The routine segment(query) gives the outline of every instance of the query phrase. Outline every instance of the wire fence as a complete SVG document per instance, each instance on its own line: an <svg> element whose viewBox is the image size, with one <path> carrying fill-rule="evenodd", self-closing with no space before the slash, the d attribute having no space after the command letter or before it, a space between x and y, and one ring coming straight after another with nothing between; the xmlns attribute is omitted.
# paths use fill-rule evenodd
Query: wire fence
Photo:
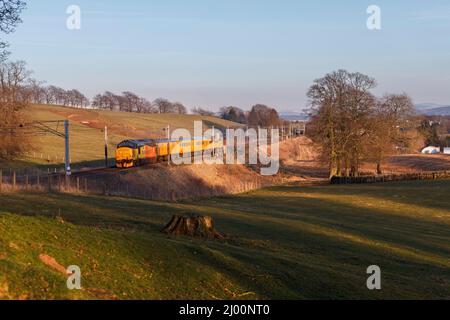
<svg viewBox="0 0 450 320"><path fill-rule="evenodd" d="M151 183L131 181L119 172L116 174L81 175L67 176L63 174L30 174L20 175L14 170L10 173L0 169L0 193L15 192L65 193L72 194L100 195L136 198L152 200L174 201L198 197L207 197L220 196L226 194L238 194L273 185L257 178L235 181L232 186L210 185L197 183L195 188L180 188L166 184L155 184Z"/></svg>
<svg viewBox="0 0 450 320"><path fill-rule="evenodd" d="M34 151L26 153L24 156L31 159L40 159L47 162L46 167L31 167L12 169L0 169L0 192L11 191L29 191L79 193L109 195L131 197L160 200L173 200L198 196L213 196L222 195L228 193L240 193L268 186L259 180L245 181L238 182L231 188L224 190L219 186L206 186L199 188L195 193L169 189L159 189L152 186L138 187L134 183L130 183L122 178L120 174L114 174L100 177L87 175L87 176L80 175L66 176L64 173L64 165L65 159L63 155L56 154L52 155ZM301 126L284 126L282 127L269 127L260 129L268 129L268 140L271 140L271 129L279 131L280 140L284 140L297 137L304 134ZM93 166L98 168L102 167L100 158L97 166ZM248 157L249 150L246 148L246 157Z"/></svg>
<svg viewBox="0 0 450 320"><path fill-rule="evenodd" d="M432 171L430 172L402 173L403 174L392 174L373 176L343 177L335 177L331 178L331 184L358 184L379 183L397 181L403 181L426 180L433 180L450 179L450 171Z"/></svg>
<svg viewBox="0 0 450 320"><path fill-rule="evenodd" d="M0 192L13 191L33 191L46 192L44 191L53 192L78 192L87 191L87 180L85 181L78 177L69 177L59 173L49 173L45 174L38 170L34 172L28 170L26 174L21 174L20 171L12 170L8 171L0 170Z"/></svg>

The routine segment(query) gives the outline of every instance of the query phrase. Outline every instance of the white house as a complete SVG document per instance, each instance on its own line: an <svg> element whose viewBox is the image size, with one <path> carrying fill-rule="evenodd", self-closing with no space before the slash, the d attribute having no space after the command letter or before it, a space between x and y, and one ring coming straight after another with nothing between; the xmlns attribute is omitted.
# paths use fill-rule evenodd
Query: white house
<svg viewBox="0 0 450 320"><path fill-rule="evenodd" d="M438 154L440 153L440 149L439 147L429 146L425 148L424 148L421 153L424 154Z"/></svg>
<svg viewBox="0 0 450 320"><path fill-rule="evenodd" d="M446 147L445 149L444 147L444 154L450 155L450 148Z"/></svg>

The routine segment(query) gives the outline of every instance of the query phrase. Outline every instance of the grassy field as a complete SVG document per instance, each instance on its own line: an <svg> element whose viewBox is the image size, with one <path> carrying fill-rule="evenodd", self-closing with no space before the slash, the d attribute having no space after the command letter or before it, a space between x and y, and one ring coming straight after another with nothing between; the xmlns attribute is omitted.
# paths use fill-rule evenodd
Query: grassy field
<svg viewBox="0 0 450 320"><path fill-rule="evenodd" d="M173 203L74 195L0 194L0 298L65 299L224 299L345 299L429 299L433 298L450 299L450 181L424 181L373 185L329 186L281 186L240 195ZM174 213L191 213L211 215L215 218L218 230L233 237L224 242L182 238L170 238L158 232ZM76 264L81 267L83 291L68 291L65 286L65 276L39 261L39 254L47 254L65 266ZM376 264L382 269L382 291L369 291L366 287L366 267Z"/></svg>
<svg viewBox="0 0 450 320"><path fill-rule="evenodd" d="M213 117L206 117L194 115L159 114L143 114L82 109L44 105L33 105L24 112L28 121L49 121L70 119L71 123L71 160L75 167L104 165L104 127L108 125L110 157L114 157L116 145L126 139L149 138L162 138L167 136L166 128L169 124L171 132L177 128L184 128L193 131L194 121L203 121L205 127L215 126L216 128L233 127L238 124ZM37 166L63 168L64 150L64 139L50 135L30 137L32 147L27 155L17 161L11 162L0 161L0 168L23 168ZM53 129L63 132L62 126L51 125Z"/></svg>

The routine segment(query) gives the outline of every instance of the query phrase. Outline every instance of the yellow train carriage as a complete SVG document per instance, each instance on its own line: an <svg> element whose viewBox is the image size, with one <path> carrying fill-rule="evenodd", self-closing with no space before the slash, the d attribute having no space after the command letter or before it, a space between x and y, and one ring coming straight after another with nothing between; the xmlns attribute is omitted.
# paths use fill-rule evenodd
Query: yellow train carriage
<svg viewBox="0 0 450 320"><path fill-rule="evenodd" d="M198 138L186 140L170 140L166 139L162 140L158 140L156 143L157 149L157 156L166 159L171 155L175 155L176 154L181 155L194 154L202 152L209 150L223 148L223 142L213 142L212 139Z"/></svg>
<svg viewBox="0 0 450 320"><path fill-rule="evenodd" d="M163 158L168 156L169 154L169 145L167 141L158 141L156 142L157 152L157 157L159 158Z"/></svg>

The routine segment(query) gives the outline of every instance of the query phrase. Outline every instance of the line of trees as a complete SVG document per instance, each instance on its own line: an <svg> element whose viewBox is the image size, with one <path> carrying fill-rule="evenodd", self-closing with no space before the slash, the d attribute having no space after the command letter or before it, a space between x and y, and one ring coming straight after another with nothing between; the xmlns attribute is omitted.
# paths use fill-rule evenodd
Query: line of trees
<svg viewBox="0 0 450 320"><path fill-rule="evenodd" d="M315 80L308 92L308 96L312 107L310 136L321 145L322 159L328 161L330 176L358 176L362 162L372 162L377 164L377 172L381 175L383 159L399 150L409 148L412 142L411 132L416 130L418 125L412 101L406 94L393 94L387 95L380 99L374 96L371 91L376 87L375 79L360 73L353 73L343 70L339 70L331 73L320 79Z"/></svg>
<svg viewBox="0 0 450 320"><path fill-rule="evenodd" d="M82 93L76 89L67 90L52 85L48 86L43 85L43 83L36 80L30 80L26 88L29 92L31 98L31 102L38 104L50 104L82 108L88 107L113 111L118 111L142 113L160 113L187 114L187 109L181 102L172 102L164 98L159 98L153 101L150 101L130 91L124 91L119 95L109 91L96 95L90 100ZM246 112L239 108L234 106L224 107L217 113L198 107L191 110L192 114L196 114L206 116L217 116L223 119L251 126L258 126L265 127L282 125L282 121L279 117L278 112L274 109L262 104L257 104L252 107L250 111Z"/></svg>
<svg viewBox="0 0 450 320"><path fill-rule="evenodd" d="M115 110L130 112L135 112L144 113L151 112L152 108L152 104L144 98L140 97L132 92L127 91L122 93L122 95L117 95L107 90L104 94L98 94L93 98L92 103L92 107L102 109L114 111Z"/></svg>
<svg viewBox="0 0 450 320"><path fill-rule="evenodd" d="M166 113L187 114L187 109L181 102L172 102L163 98L159 98L151 102L145 98L141 97L134 93L129 91L124 91L121 95L117 95L111 92L107 91L105 93L96 95L92 101L92 106L96 108L111 110L116 110L128 112L147 113Z"/></svg>
<svg viewBox="0 0 450 320"><path fill-rule="evenodd" d="M85 108L89 106L89 99L82 93L76 89L66 90L62 88L51 85L49 86L43 86L39 81L35 80L31 80L30 84L26 87L30 90L31 100L32 102L38 104L51 104L67 106L72 107Z"/></svg>
<svg viewBox="0 0 450 320"><path fill-rule="evenodd" d="M219 112L219 117L223 119L247 125L253 127L261 127L280 126L283 122L280 118L278 112L274 109L262 104L258 104L253 106L249 112L246 112L241 109L237 107L232 106L226 107L221 108Z"/></svg>
<svg viewBox="0 0 450 320"><path fill-rule="evenodd" d="M159 98L151 102L144 98L130 91L123 91L120 95L107 91L102 94L96 94L91 102L83 93L76 89L67 90L52 85L48 86L43 85L43 83L32 79L26 87L30 94L31 102L38 104L49 104L80 108L92 108L109 110L114 111L118 111L142 113L166 113L187 114L187 109L181 102L172 102L163 98Z"/></svg>

